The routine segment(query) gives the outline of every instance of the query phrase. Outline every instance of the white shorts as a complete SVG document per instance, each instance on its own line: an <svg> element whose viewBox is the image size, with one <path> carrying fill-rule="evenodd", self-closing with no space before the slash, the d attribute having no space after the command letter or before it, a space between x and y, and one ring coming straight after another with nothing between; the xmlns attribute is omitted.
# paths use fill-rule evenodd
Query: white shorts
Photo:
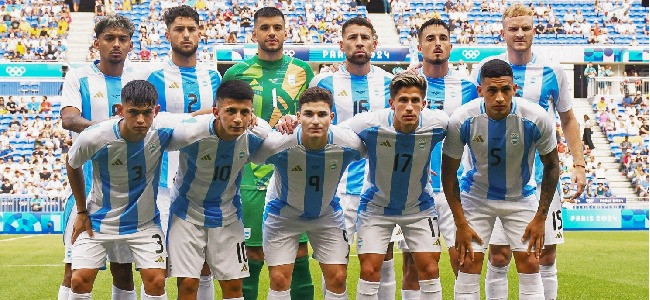
<svg viewBox="0 0 650 300"><path fill-rule="evenodd" d="M348 264L349 248L347 233L345 229L344 219L342 211L336 213L309 220L299 220L280 216L272 214L268 214L263 224L263 247L266 263L270 266L276 266L294 263L298 249L299 240L302 233L306 232L313 251L313 257L322 264Z"/></svg>
<svg viewBox="0 0 650 300"><path fill-rule="evenodd" d="M439 234L438 236L442 236L444 239L446 248L450 248L455 246L455 237L456 229L452 213L450 208L446 200L444 193L441 192L434 195L435 201L435 205L438 216L438 220ZM399 248L404 252L409 252L409 247L403 239L398 243Z"/></svg>
<svg viewBox="0 0 650 300"><path fill-rule="evenodd" d="M400 225L402 235L411 252L440 252L440 245L437 220L434 209L430 209L416 214L396 216L384 216L370 215L366 212L360 213L358 217L358 231L357 252L360 254L372 253L377 254L384 254L390 241L396 225Z"/></svg>
<svg viewBox="0 0 650 300"><path fill-rule="evenodd" d="M153 226L144 230L135 233L122 235L95 233L93 239L85 232L81 233L72 247L72 269L99 269L104 265L106 256L116 249L121 249L126 246L129 249L138 269L166 269L166 261L167 255L164 244L164 240L162 232L158 226Z"/></svg>
<svg viewBox="0 0 650 300"><path fill-rule="evenodd" d="M228 280L244 278L249 276L249 270L247 262L242 220L238 220L223 227L211 228L195 225L173 214L168 234L169 269L171 277L200 278L204 261L208 264L215 279L220 280Z"/></svg>
<svg viewBox="0 0 650 300"><path fill-rule="evenodd" d="M64 229L63 236L63 240L65 252L63 262L66 264L72 264L72 234L73 228L77 215L77 209L76 204L73 204L69 213ZM115 243L112 248L107 250L107 261L115 263L132 263L133 259L130 250L126 245L119 243ZM75 197L70 197L67 201L75 201ZM68 208L66 202L66 213Z"/></svg>
<svg viewBox="0 0 650 300"><path fill-rule="evenodd" d="M501 220L508 243L511 247L512 251L526 251L528 246L528 241L521 242L525 229L534 217L538 207L538 202L536 196L532 196L518 201L510 201L490 200L479 198L461 191L461 201L465 217L471 227L479 236L483 240L484 244L479 244L473 240L472 243L473 250L477 252L484 252L487 248L489 239L495 225L497 217Z"/></svg>
<svg viewBox="0 0 650 300"><path fill-rule="evenodd" d="M164 234L166 235L168 231L168 225L170 221L171 197L169 188L159 187L157 196L156 200L156 204L160 214L161 228Z"/></svg>
<svg viewBox="0 0 650 300"><path fill-rule="evenodd" d="M357 229L357 219L358 209L360 201L360 195L342 194L338 194L340 201L340 205L344 208L345 224L348 237L349 244L353 245ZM390 242L398 242L401 244L405 243L401 229L396 225L393 231Z"/></svg>
<svg viewBox="0 0 650 300"><path fill-rule="evenodd" d="M558 189L550 205L545 225L545 232L544 245L555 245L564 243L562 212L562 205L560 193ZM494 229L490 238L490 245L507 245L509 244L504 231L501 221L497 219ZM537 191L541 190L539 185Z"/></svg>

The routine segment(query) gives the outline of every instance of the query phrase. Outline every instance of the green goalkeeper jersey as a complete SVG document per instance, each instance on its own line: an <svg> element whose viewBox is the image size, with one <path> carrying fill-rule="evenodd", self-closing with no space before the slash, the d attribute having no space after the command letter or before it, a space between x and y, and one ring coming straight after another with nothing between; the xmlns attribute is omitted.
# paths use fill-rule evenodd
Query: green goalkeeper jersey
<svg viewBox="0 0 650 300"><path fill-rule="evenodd" d="M257 56L237 64L227 70L223 77L223 81L238 79L249 83L254 92L253 106L255 115L269 122L273 127L283 115L290 114L295 115L299 96L308 86L314 75L310 66L304 61L285 55L278 61L267 61L261 60ZM240 189L252 189L265 190L273 170L273 165L263 165L247 164L243 169L243 174Z"/></svg>

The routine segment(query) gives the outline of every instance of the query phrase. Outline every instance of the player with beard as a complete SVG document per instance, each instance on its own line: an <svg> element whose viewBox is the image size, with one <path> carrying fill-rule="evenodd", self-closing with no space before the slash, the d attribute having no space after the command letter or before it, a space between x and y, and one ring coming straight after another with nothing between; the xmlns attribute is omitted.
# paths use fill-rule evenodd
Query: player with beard
<svg viewBox="0 0 650 300"><path fill-rule="evenodd" d="M423 54L423 65L419 71L420 75L425 77L428 83L426 96L427 106L431 109L440 109L449 115L460 106L478 97L476 85L471 79L449 69L448 62L452 47L449 27L445 22L439 19L430 19L419 28L419 41L418 50ZM453 216L441 189L441 173L440 168L442 153L442 143L435 146L431 158L431 182L435 197L435 204L438 215L438 223L441 235L445 240L454 274L458 273L458 253L454 247L455 243L455 229ZM417 273L412 256L408 250L408 245L400 242L400 247L403 251L403 263L404 267L402 295L402 299L420 299L419 287Z"/></svg>
<svg viewBox="0 0 650 300"><path fill-rule="evenodd" d="M125 61L133 46L131 39L135 29L133 23L125 17L116 15L106 17L96 24L94 30L96 37L92 46L100 51L100 59L87 66L70 71L64 80L61 116L63 128L73 132L73 139L76 140L77 135L89 126L117 115L117 107L120 103L122 87L129 81L122 78L125 68ZM113 276L112 299L136 299L134 288L131 263L132 259L127 249L116 248L109 252L110 269ZM65 255L64 259L65 267L64 278L59 290L58 299L68 299L71 283L72 226L76 218L75 197L71 196L66 203L64 214L64 237ZM86 187L85 191L90 192L92 183L92 164L88 163L83 166Z"/></svg>
<svg viewBox="0 0 650 300"><path fill-rule="evenodd" d="M254 23L253 38L258 44L257 55L230 68L224 75L224 80L239 79L249 83L255 93L253 101L254 113L274 126L283 115L296 113L297 100L314 76L311 67L305 62L283 54L283 44L287 36L284 15L279 9L272 7L263 7L254 14ZM245 235L246 250L250 271L250 277L244 279L244 299L257 299L260 273L264 263L264 253L262 247L262 217L265 204L266 190L273 171L273 165L263 165L247 164L243 169L242 179L240 188ZM314 294L309 267L307 241L306 234L300 238L300 244L296 258L291 285L291 299L312 299Z"/></svg>
<svg viewBox="0 0 650 300"><path fill-rule="evenodd" d="M214 65L204 64L197 65L197 58L196 54L199 41L199 15L194 9L186 5L171 8L165 12L164 18L167 28L164 36L171 43L172 55L168 60L151 68L137 75L138 79L147 80L155 86L159 97L158 102L163 112L182 113L192 113L201 109L211 109L217 89L221 82L221 76ZM163 154L163 156L157 203L161 216L163 232L167 234L171 200L169 190L178 167L179 156L178 151ZM197 299L214 299L214 282L207 264L202 269Z"/></svg>
<svg viewBox="0 0 650 300"><path fill-rule="evenodd" d="M337 124L351 118L356 114L368 111L373 111L389 107L390 91L389 86L393 75L379 68L371 65L370 60L372 52L376 50L377 45L376 32L372 24L364 18L357 17L347 20L342 26L342 34L343 38L340 44L340 48L346 55L346 59L343 65L334 73L321 73L313 79L309 86L318 86L329 90L334 98L333 112L335 113L333 124ZM337 195L345 212L346 230L351 244L354 240L356 229L357 210L359 205L361 190L363 185L366 160L351 163L342 178L338 188ZM382 265L379 295L379 299L394 299L396 288L393 254L393 243L391 242L388 247L387 253Z"/></svg>
<svg viewBox="0 0 650 300"><path fill-rule="evenodd" d="M496 58L508 62L512 67L515 82L519 88L516 95L538 104L544 108L554 121L557 111L574 163L572 179L578 190L571 198L577 198L583 192L585 185L585 163L579 126L572 109L572 98L566 74L562 66L532 51L532 45L535 34L533 28L533 11L525 5L512 5L503 14L503 37L507 45L507 53L485 59L473 70L480 70L483 63ZM556 245L564 243L561 214L561 196L558 188L550 208L549 216L546 221L546 232L545 245L540 258L540 271L544 287L545 299L556 299L558 287L556 262ZM508 288L507 272L512 253L500 222L496 222L494 233L490 239L489 262L485 282L487 298L507 298ZM543 169L542 162L538 154L535 165L535 179L540 191ZM480 72L474 72L472 78L480 78Z"/></svg>

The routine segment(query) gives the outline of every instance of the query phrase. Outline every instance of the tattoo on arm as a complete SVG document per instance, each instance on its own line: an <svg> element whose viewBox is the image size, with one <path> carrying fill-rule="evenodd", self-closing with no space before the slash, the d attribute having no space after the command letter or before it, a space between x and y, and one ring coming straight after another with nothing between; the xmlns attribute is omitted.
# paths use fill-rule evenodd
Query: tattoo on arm
<svg viewBox="0 0 650 300"><path fill-rule="evenodd" d="M546 155L540 155L541 160L544 166L543 181L542 179L540 198L538 212L539 213L544 216L548 215L549 208L556 190L559 179L560 168L559 167L559 159L558 155L557 150L553 150L553 151Z"/></svg>

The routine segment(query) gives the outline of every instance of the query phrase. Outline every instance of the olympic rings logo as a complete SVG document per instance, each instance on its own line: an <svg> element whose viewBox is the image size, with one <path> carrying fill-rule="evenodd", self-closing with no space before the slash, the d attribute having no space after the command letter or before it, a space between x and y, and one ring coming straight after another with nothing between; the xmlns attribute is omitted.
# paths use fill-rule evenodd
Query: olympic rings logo
<svg viewBox="0 0 650 300"><path fill-rule="evenodd" d="M23 66L18 67L16 66L7 66L5 70L8 75L12 77L19 77L23 75L26 71L26 68Z"/></svg>
<svg viewBox="0 0 650 300"><path fill-rule="evenodd" d="M464 50L463 49L462 54L466 59L475 59L479 57L480 53L480 51L478 50Z"/></svg>
<svg viewBox="0 0 650 300"><path fill-rule="evenodd" d="M283 50L283 54L291 57L294 57L295 53L295 51L293 50Z"/></svg>

